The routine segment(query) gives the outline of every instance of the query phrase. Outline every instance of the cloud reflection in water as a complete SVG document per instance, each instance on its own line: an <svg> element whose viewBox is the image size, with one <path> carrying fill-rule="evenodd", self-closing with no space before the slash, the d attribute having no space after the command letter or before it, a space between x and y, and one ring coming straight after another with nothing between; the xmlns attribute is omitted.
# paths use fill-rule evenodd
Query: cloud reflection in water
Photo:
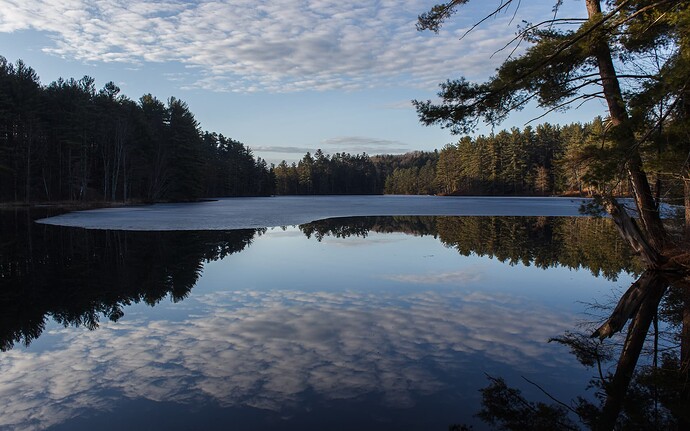
<svg viewBox="0 0 690 431"><path fill-rule="evenodd" d="M288 291L260 291L212 292L186 300L185 305L199 301L193 317L180 321L129 319L103 325L96 331L57 328L49 334L58 342L43 353L18 348L5 353L0 364L0 395L5 401L0 408L0 428L41 429L76 418L88 410L109 411L120 397L190 404L212 401L223 407L250 407L279 411L304 404L306 391L325 400L350 399L371 394L380 395L388 407L403 408L413 406L417 397L447 390L468 376L479 375L492 364L507 365L526 373L538 367L572 366L569 356L557 357L558 347L545 344L545 340L572 327L575 316L558 314L539 305L509 295L458 291L420 291L409 294L339 292L335 293Z"/></svg>

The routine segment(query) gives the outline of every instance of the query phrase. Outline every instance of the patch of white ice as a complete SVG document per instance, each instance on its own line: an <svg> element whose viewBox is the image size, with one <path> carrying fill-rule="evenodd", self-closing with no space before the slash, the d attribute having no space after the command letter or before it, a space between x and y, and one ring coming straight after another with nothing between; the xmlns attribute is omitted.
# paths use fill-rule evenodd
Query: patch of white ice
<svg viewBox="0 0 690 431"><path fill-rule="evenodd" d="M172 204L158 204L146 206L111 208L74 212L54 217L38 220L39 223L94 229L145 231L197 230L224 230L297 225L328 218L359 216L580 216L579 207L587 199L577 198L535 197L449 197L427 196L293 196L242 198L227 198L207 202Z"/></svg>

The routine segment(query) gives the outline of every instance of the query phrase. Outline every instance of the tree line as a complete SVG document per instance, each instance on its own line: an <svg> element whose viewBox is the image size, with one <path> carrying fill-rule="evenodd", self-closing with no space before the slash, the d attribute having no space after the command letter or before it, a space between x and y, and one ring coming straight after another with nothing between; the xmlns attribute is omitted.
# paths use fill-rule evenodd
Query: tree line
<svg viewBox="0 0 690 431"><path fill-rule="evenodd" d="M120 93L120 89L111 81L98 91L91 77L59 79L44 87L35 71L19 59L14 65L0 56L0 201L26 202L39 201L173 201L193 200L213 196L264 195L273 193L274 179L266 162L253 156L251 150L239 142L215 133L203 132L186 103L172 96L165 103L148 93L135 102Z"/></svg>
<svg viewBox="0 0 690 431"><path fill-rule="evenodd" d="M308 151L298 162L289 164L284 160L274 168L276 183L276 194L284 195L309 194L436 194L434 180L438 151L431 152L415 151L400 155L392 155L388 154L369 156L365 153L353 155L346 153L326 154L319 148L313 155ZM415 181L408 181L409 172L415 175ZM420 169L423 174L422 178L417 178Z"/></svg>
<svg viewBox="0 0 690 431"><path fill-rule="evenodd" d="M585 194L605 188L616 195L629 194L629 182L597 154L610 151L605 120L598 118L587 124L576 123L562 126L545 123L534 127L514 128L486 136L462 137L459 141L432 152L416 151L401 155L326 154L320 149L295 163L282 162L275 166L255 157L247 146L222 134L203 132L185 102L171 96L165 103L148 93L135 102L120 93L120 89L111 81L98 91L91 77L60 79L44 87L34 70L19 60L13 65L0 56L0 202L73 201L189 201L207 197L310 194L426 194L461 195L528 195ZM667 198L682 196L682 180L671 174L680 162L675 151L653 154L653 147L645 161L653 169L655 192Z"/></svg>
<svg viewBox="0 0 690 431"><path fill-rule="evenodd" d="M374 156L342 154L326 155L319 149L313 156L308 152L298 163L281 162L274 170L277 194L409 194L474 195L592 195L605 188L619 197L630 194L629 182L603 159L596 156L598 152L607 151L606 123L600 116L588 123L573 123L561 126L544 123L534 127L514 128L487 135L464 136L459 141L432 152L416 151L400 155L378 155ZM683 198L683 181L672 173L679 162L680 153L668 154L660 158L651 153L647 159L653 175L655 190L669 202Z"/></svg>
<svg viewBox="0 0 690 431"><path fill-rule="evenodd" d="M606 184L616 196L629 193L628 182L617 176L612 175L602 176L598 165L585 155L593 146L604 142L604 121L599 117L586 124L577 123L561 126L544 123L533 128L528 126L521 130L516 128L487 136L464 137L456 144L448 145L441 151L436 171L436 184L441 194L491 194L495 195L514 194L526 195L587 194Z"/></svg>
<svg viewBox="0 0 690 431"><path fill-rule="evenodd" d="M352 155L347 153L337 153L331 156L324 154L322 150L318 149L313 156L308 151L298 163L287 164L284 160L273 169L276 182L275 190L277 194L285 195L304 194L380 194L382 190L380 176L371 158L365 154Z"/></svg>

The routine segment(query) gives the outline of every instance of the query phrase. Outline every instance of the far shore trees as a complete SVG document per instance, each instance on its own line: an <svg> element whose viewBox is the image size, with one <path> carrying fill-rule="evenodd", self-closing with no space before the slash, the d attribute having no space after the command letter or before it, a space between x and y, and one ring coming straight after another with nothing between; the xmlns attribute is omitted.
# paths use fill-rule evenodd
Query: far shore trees
<svg viewBox="0 0 690 431"><path fill-rule="evenodd" d="M186 103L173 97L165 104L148 93L135 102L120 93L120 89L111 81L98 91L91 77L60 79L44 87L40 83L37 73L20 59L13 65L0 55L0 202L30 203L41 202L117 202L190 201L205 197L269 195L273 192L273 176L265 161L256 158L243 144L212 133L203 133Z"/></svg>

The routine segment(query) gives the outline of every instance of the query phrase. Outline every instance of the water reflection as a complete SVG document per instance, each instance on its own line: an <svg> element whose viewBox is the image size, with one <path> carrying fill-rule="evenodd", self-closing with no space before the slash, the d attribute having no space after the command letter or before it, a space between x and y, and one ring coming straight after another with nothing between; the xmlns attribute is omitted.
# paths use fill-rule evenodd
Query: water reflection
<svg viewBox="0 0 690 431"><path fill-rule="evenodd" d="M544 342L572 330L576 315L526 297L476 286L492 282L491 275L474 270L449 271L434 263L425 274L392 272L371 241L393 238L400 249L428 247L414 236L439 239L449 254L489 258L517 266L528 265L553 271L579 267L614 281L621 273L641 271L606 220L581 218L385 217L328 220L287 230L286 235L303 234L299 247L316 247L323 261L304 262L297 282L274 277L275 285L260 289L245 285L247 279L262 280L259 274L238 266L223 272L222 289L205 287L202 271L209 262L227 263L249 258L268 271L277 264L266 251L278 248L279 232L256 231L135 233L79 230L30 224L30 217L4 217L0 255L2 356L0 362L0 396L6 401L0 409L0 428L43 429L53 426L87 429L108 424L108 412L136 411L126 400L146 400L154 412L163 412L163 405L175 404L183 428L202 409L207 420L220 419L217 427L224 430L230 420L241 428L317 429L357 426L366 429L444 428L462 420L482 429L470 416L480 408L476 389L485 386L484 372L508 378L526 374L547 383L557 396L570 397L584 388L590 372L582 372L560 346ZM372 250L357 249L383 266L369 277L370 283L391 282L396 290L353 289L305 291L299 283L313 276L309 270L341 256L315 240L366 238ZM634 321L644 318L632 333L643 341L667 283L643 273L643 285L658 283L661 294L644 296L637 305L622 307ZM156 304L166 297L183 302L186 312L174 319L164 315L153 318L130 305L135 303ZM685 302L667 294L663 299L670 330L687 330ZM618 363L604 363L604 391L629 385L616 376L630 372ZM600 420L600 405L591 397L584 397L581 409ZM16 342L28 344L44 332L45 346L11 349ZM408 268L421 263L402 255L394 258ZM620 357L638 360L634 350L627 345ZM353 284L367 279L351 268ZM527 288L511 272L515 290ZM139 427L161 426L140 418ZM148 421L160 421L160 414L150 414ZM485 396L485 414L493 413ZM248 245L265 240L265 248ZM667 399L682 399L666 390ZM412 290L399 289L403 285L419 286ZM50 317L63 326L48 325Z"/></svg>
<svg viewBox="0 0 690 431"><path fill-rule="evenodd" d="M688 352L690 337L688 331L690 308L687 282L673 274L645 271L621 297L608 318L592 334L567 332L553 340L571 347L571 352L583 365L598 370L588 384L597 390L597 397L593 400L580 397L566 403L558 401L549 405L531 401L517 390L508 386L502 378L492 378L490 385L483 390L482 408L478 416L493 426L509 430L528 429L581 429L579 425L596 430L684 430L690 428L690 399L688 377ZM601 344L592 340L597 336L602 340L618 336L618 341ZM629 319L626 336L618 335Z"/></svg>
<svg viewBox="0 0 690 431"><path fill-rule="evenodd" d="M578 217L506 217L362 217L324 220L300 226L305 235L321 240L324 236L347 237L355 235L365 237L370 232L401 232L416 235L432 235L439 238L442 243L457 250L464 256L475 255L493 257L512 265L519 263L527 266L534 265L543 269L563 266L573 269L586 268L596 276L602 275L614 281L621 272L640 273L643 267L633 258L629 248L620 239L609 219Z"/></svg>
<svg viewBox="0 0 690 431"><path fill-rule="evenodd" d="M212 294L199 299L205 303L203 317L180 322L134 320L75 335L61 329L52 336L66 337L48 358L38 353L5 355L0 382L5 403L0 409L0 419L5 425L21 423L28 413L41 411L39 429L63 421L87 409L99 409L119 398L200 404L212 403L221 407L249 407L280 415L312 405L347 400L359 401L373 395L379 407L361 413L390 417L398 409L411 408L426 397L436 395L447 421L464 408L444 400L444 395L460 403L454 387L461 381L472 381L477 387L482 384L481 369L499 370L508 364L528 370L536 364L549 364L550 370L540 370L546 375L556 374L559 366L569 364L542 341L568 325L547 323L560 321L563 317L540 308L541 316L526 317L521 310L505 312L512 305L489 297L479 300L458 295L423 295L405 298L329 295L314 296L300 292L238 293ZM504 315L500 322L482 322L481 316L488 312ZM492 339L484 339L487 332L493 333ZM448 302L460 307L449 310ZM112 399L101 394L110 392Z"/></svg>
<svg viewBox="0 0 690 431"><path fill-rule="evenodd" d="M214 261L244 250L262 230L155 232L96 231L33 224L30 220L44 216L19 210L1 212L3 242L0 246L0 276L3 294L0 300L0 349L7 350L17 342L28 344L40 335L49 316L63 325L97 327L100 315L116 322L123 314L122 307L137 302L154 305L168 296L175 302L184 299L195 285L205 262ZM582 267L615 280L619 273L639 270L627 249L615 235L608 220L578 218L486 217L369 217L327 220L300 226L300 230L309 238L367 236L368 232L397 232L438 237L443 244L456 249L462 254L496 257L502 262L530 264L545 268L563 265L573 269ZM472 277L477 275L452 273L427 275L435 280ZM413 275L407 282L429 282ZM404 282L402 273L391 277Z"/></svg>
<svg viewBox="0 0 690 431"><path fill-rule="evenodd" d="M0 246L0 276L2 291L0 302L0 349L9 350L17 341L28 345L41 334L49 317L63 325L84 326L91 329L97 328L101 316L116 322L123 314L123 307L139 301L153 306L166 297L176 301L184 299L198 281L204 262L220 259L245 249L262 230L179 232L156 232L92 231L71 228L49 227L32 223L32 219L39 218L39 214L29 214L26 210L6 211L0 212L2 242Z"/></svg>

